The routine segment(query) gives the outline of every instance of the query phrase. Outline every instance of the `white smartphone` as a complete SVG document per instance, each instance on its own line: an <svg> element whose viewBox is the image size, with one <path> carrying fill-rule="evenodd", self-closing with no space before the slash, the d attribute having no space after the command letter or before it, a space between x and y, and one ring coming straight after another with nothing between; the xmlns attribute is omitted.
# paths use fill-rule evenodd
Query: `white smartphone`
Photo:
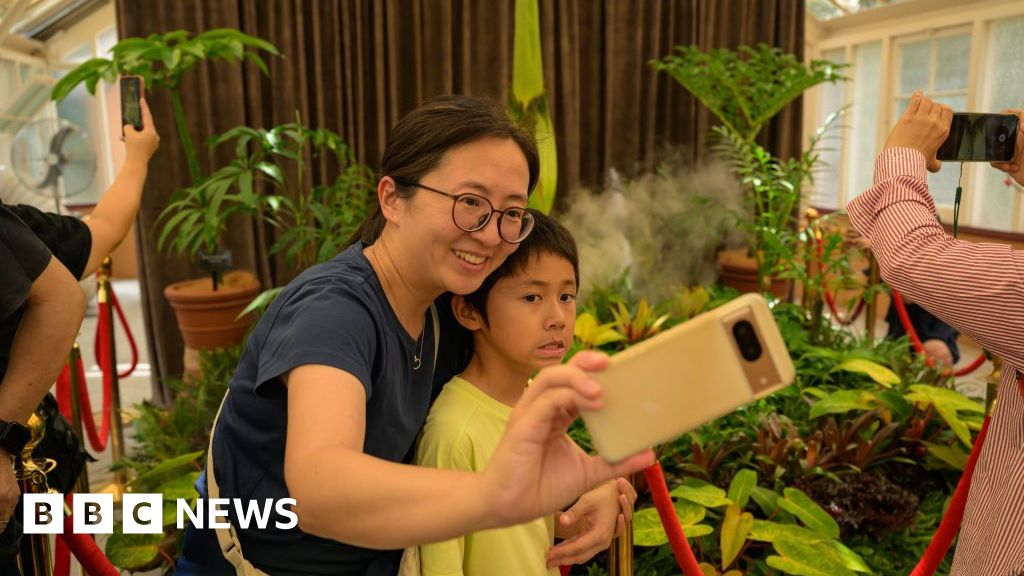
<svg viewBox="0 0 1024 576"><path fill-rule="evenodd" d="M747 294L614 355L607 369L592 376L603 386L604 408L582 414L598 453L608 462L616 462L652 446L667 441L750 402L770 394L792 383L796 371L765 298L756 294Z"/></svg>

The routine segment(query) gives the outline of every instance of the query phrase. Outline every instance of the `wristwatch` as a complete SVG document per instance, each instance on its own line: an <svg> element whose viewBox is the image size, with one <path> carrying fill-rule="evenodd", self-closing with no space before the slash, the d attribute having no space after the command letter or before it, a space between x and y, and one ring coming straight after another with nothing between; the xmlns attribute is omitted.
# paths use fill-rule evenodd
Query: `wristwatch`
<svg viewBox="0 0 1024 576"><path fill-rule="evenodd" d="M30 432L28 428L18 422L0 420L0 448L9 453L12 457L16 458L20 457L22 451L30 438Z"/></svg>

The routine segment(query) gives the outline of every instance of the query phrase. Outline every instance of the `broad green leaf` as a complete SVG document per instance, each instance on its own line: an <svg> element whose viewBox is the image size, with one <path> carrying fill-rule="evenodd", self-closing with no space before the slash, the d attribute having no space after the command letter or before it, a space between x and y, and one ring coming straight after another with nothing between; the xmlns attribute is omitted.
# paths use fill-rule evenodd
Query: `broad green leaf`
<svg viewBox="0 0 1024 576"><path fill-rule="evenodd" d="M704 576L717 576L718 572L714 566L706 562L701 562L699 565Z"/></svg>
<svg viewBox="0 0 1024 576"><path fill-rule="evenodd" d="M173 475L177 474L183 467L194 466L196 462L206 451L198 451L181 455L163 462L137 477L128 484L129 488L138 492L150 492Z"/></svg>
<svg viewBox="0 0 1024 576"><path fill-rule="evenodd" d="M761 542L774 542L781 538L800 539L810 542L824 542L829 540L828 537L804 527L793 524L787 524L766 520L755 519L751 530L748 536L748 539Z"/></svg>
<svg viewBox="0 0 1024 576"><path fill-rule="evenodd" d="M778 500L779 506L797 517L810 529L833 538L838 538L840 533L838 524L833 517L823 510L820 506L804 493L798 489L787 487L784 491L784 497Z"/></svg>
<svg viewBox="0 0 1024 576"><path fill-rule="evenodd" d="M645 508L635 512L633 521L634 543L639 546L661 546L669 541L656 508ZM697 523L705 518L706 511L704 507L686 501L674 502L675 511L687 537L694 537L710 533L711 528ZM703 532L706 528L709 532Z"/></svg>
<svg viewBox="0 0 1024 576"><path fill-rule="evenodd" d="M839 390L820 399L811 406L810 419L830 414L844 414L851 411L865 411L873 409L874 398L870 393L860 390Z"/></svg>
<svg viewBox="0 0 1024 576"><path fill-rule="evenodd" d="M726 506L733 503L726 495L726 492L720 488L694 478L685 478L683 485L677 487L670 492L671 496L691 501L706 507L711 508Z"/></svg>
<svg viewBox="0 0 1024 576"><path fill-rule="evenodd" d="M888 388L900 383L900 377L888 368L870 360L859 358L855 358L844 361L834 369L865 374L881 386Z"/></svg>
<svg viewBox="0 0 1024 576"><path fill-rule="evenodd" d="M721 546L721 563L723 571L729 567L741 551L753 526L754 518L749 512L743 512L737 504L732 504L727 507L722 524L720 540Z"/></svg>
<svg viewBox="0 0 1024 576"><path fill-rule="evenodd" d="M963 471L966 466L969 457L968 453L956 447L926 442L922 442L930 454L951 467L957 470Z"/></svg>
<svg viewBox="0 0 1024 576"><path fill-rule="evenodd" d="M175 500L178 499L191 499L197 497L197 492L194 485L201 472L197 471L193 471L172 479L159 486L156 491L162 494L165 499Z"/></svg>
<svg viewBox="0 0 1024 576"><path fill-rule="evenodd" d="M851 570L867 574L871 574L872 570L865 562L861 556L838 541L833 540L831 541L825 541L823 545L835 551L839 556L846 567Z"/></svg>
<svg viewBox="0 0 1024 576"><path fill-rule="evenodd" d="M924 406L932 405L962 443L969 448L972 444L970 434L967 424L959 418L957 412L962 411L973 413L984 413L984 408L982 404L970 399L954 390L947 389L924 385L914 385L910 387L911 392L905 395L906 399Z"/></svg>
<svg viewBox="0 0 1024 576"><path fill-rule="evenodd" d="M745 508L750 497L757 485L757 475L755 471L748 469L742 469L733 477L728 490L727 497L734 502L741 508Z"/></svg>
<svg viewBox="0 0 1024 576"><path fill-rule="evenodd" d="M800 571L788 573L808 576L828 575L833 576L854 576L854 572L846 567L845 563L829 548L821 543L810 543L795 539L783 538L773 542L774 549L781 554L784 559L796 563L789 566L797 566Z"/></svg>
<svg viewBox="0 0 1024 576"><path fill-rule="evenodd" d="M763 487L757 486L752 492L751 496L761 509L766 516L771 516L779 508L778 503L780 496L777 492Z"/></svg>
<svg viewBox="0 0 1024 576"><path fill-rule="evenodd" d="M108 539L105 546L105 554L112 564L122 569L129 570L137 569L145 566L157 558L159 554L159 546L164 538L164 534L124 534L122 526L120 530L115 529Z"/></svg>
<svg viewBox="0 0 1024 576"><path fill-rule="evenodd" d="M980 402L969 398L954 390L918 384L910 386L911 393L906 394L905 398L910 401L943 405L958 411L984 413L984 405Z"/></svg>

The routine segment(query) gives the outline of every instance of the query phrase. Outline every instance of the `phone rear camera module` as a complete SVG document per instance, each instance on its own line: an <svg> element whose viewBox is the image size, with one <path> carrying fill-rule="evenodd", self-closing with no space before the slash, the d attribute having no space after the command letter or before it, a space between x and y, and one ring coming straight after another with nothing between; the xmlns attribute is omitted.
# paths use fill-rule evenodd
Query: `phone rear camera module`
<svg viewBox="0 0 1024 576"><path fill-rule="evenodd" d="M763 351L753 327L749 321L741 320L733 325L732 331L741 354L744 359L748 361L754 361L761 357Z"/></svg>

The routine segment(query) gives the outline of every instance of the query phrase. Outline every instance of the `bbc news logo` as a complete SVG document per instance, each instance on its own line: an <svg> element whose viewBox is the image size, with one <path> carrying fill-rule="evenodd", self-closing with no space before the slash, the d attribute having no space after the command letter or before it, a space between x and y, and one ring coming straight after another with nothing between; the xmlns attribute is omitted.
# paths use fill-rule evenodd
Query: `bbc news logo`
<svg viewBox="0 0 1024 576"><path fill-rule="evenodd" d="M197 528L226 529L230 526L228 519L229 511L233 513L237 526L243 529L267 529L271 524L272 512L279 517L272 523L275 529L287 530L297 527L297 516L292 509L297 503L293 498L253 500L215 498L197 500L193 506L187 499L177 499L175 505L176 515L175 522L178 529L184 529L188 521ZM112 494L73 494L72 499L72 532L84 534L113 534L115 506ZM123 534L161 534L165 525L163 495L158 494L123 494L122 514ZM64 496L60 494L24 494L22 525L25 534L62 534L64 530Z"/></svg>

